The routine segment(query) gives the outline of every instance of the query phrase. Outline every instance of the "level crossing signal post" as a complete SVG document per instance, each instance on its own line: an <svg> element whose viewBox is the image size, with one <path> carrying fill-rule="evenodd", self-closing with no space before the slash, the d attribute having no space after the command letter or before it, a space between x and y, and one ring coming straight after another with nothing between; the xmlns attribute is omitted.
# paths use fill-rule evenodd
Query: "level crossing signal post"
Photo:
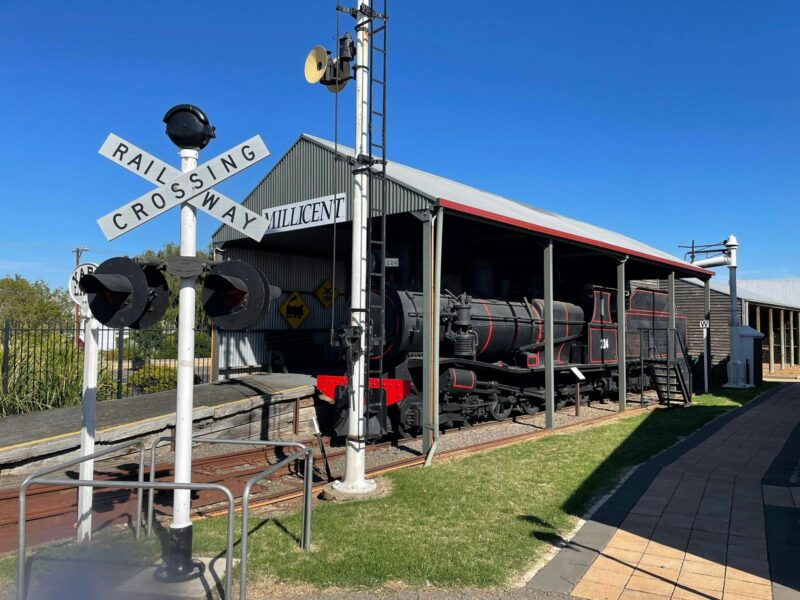
<svg viewBox="0 0 800 600"><path fill-rule="evenodd" d="M80 288L86 295L91 313L100 323L112 327L146 328L154 324L164 315L168 302L169 291L163 271L179 277L178 363L175 444L175 483L191 483L194 368L194 332L197 277L205 275L202 299L205 312L219 329L246 329L262 321L271 301L280 295L280 290L269 283L260 271L242 261L204 262L196 257L196 208L200 209L259 242L269 225L267 220L213 190L212 186L268 156L269 152L260 137L256 136L203 164L198 166L199 153L215 135L215 129L200 108L184 103L169 110L164 118L168 137L180 148L181 172L112 133L100 149L100 154L157 185L156 189L97 220L109 241L180 204L180 256L161 261L136 261L126 257L111 258L80 278ZM187 489L175 489L173 501L173 519L170 527L164 565L156 571L156 577L164 581L183 581L201 574L201 563L192 557L191 491Z"/></svg>

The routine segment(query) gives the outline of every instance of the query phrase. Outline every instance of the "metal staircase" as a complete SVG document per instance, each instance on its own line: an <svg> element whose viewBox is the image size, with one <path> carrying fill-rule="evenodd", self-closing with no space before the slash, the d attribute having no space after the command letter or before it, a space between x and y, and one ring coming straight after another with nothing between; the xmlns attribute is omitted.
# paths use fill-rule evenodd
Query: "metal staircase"
<svg viewBox="0 0 800 600"><path fill-rule="evenodd" d="M671 406L675 403L682 404L690 404L692 399L693 382L688 352L684 340L679 334L677 329L641 329L639 333L642 352L642 364L647 370L657 394L660 403Z"/></svg>

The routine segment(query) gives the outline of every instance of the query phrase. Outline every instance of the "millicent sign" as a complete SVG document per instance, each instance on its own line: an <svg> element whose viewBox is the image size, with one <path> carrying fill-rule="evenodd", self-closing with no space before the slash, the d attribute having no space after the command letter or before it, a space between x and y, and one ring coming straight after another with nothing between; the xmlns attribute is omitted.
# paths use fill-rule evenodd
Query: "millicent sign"
<svg viewBox="0 0 800 600"><path fill-rule="evenodd" d="M262 213L265 218L269 220L269 225L265 234L276 233L331 224L345 222L350 219L345 193L340 193L333 195L326 196L266 209Z"/></svg>

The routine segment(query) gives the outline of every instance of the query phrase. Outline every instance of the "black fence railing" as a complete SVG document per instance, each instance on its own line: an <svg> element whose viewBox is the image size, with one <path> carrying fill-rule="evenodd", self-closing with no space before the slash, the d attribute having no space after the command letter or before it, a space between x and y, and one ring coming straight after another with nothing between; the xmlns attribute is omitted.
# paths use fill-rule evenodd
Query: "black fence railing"
<svg viewBox="0 0 800 600"><path fill-rule="evenodd" d="M81 328L80 335L76 340L74 325L22 325L5 322L3 326L0 365L0 416L79 404L82 393L84 353ZM177 327L163 323L145 330L99 328L98 400L137 396L177 388ZM199 326L195 331L195 383L208 383L211 377L211 330L209 326Z"/></svg>

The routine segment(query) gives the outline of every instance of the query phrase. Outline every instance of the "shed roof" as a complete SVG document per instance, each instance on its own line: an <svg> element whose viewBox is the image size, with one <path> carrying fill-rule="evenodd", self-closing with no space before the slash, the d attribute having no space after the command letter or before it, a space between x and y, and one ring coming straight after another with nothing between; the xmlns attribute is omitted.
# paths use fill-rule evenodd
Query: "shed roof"
<svg viewBox="0 0 800 600"><path fill-rule="evenodd" d="M705 279L714 275L713 271L700 268L668 253L616 232L507 198L393 161L386 161L387 178L427 198L432 202L453 211L539 233L543 235L666 265L680 271L679 276L691 274ZM354 157L353 148L335 144L331 141L304 133L297 141L307 140L332 152L337 151L341 156ZM220 231L214 234L216 239Z"/></svg>
<svg viewBox="0 0 800 600"><path fill-rule="evenodd" d="M737 279L737 289L740 294L753 292L764 295L793 308L800 308L800 279L755 279L749 280Z"/></svg>
<svg viewBox="0 0 800 600"><path fill-rule="evenodd" d="M737 295L740 299L757 304L779 308L800 309L800 294L796 294L793 298L785 298L774 294L775 289L770 284L776 280L737 280ZM730 290L728 282L717 282L711 281L710 288L714 291L729 296ZM704 282L695 278L689 278L684 280L692 285L703 286ZM794 281L800 292L800 280L777 280L778 281ZM765 285L758 285L763 281Z"/></svg>
<svg viewBox="0 0 800 600"><path fill-rule="evenodd" d="M674 256L629 237L613 231L504 197L393 161L388 161L386 167L388 177L438 202L441 206L457 211L539 232L554 237L652 260L705 276L713 276L713 272L697 267ZM303 133L305 138L324 146L333 151L335 146L333 142ZM341 155L354 156L353 148L338 145L337 150Z"/></svg>

